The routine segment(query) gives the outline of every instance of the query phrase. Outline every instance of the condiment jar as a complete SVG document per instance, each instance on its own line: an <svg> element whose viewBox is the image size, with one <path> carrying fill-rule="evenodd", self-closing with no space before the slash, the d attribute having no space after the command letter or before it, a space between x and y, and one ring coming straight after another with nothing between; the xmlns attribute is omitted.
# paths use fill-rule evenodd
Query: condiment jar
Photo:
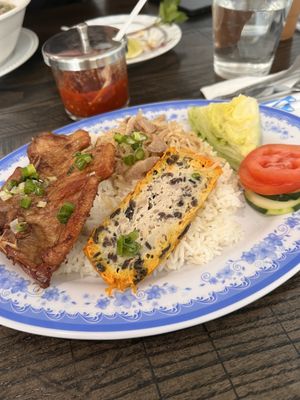
<svg viewBox="0 0 300 400"><path fill-rule="evenodd" d="M70 118L76 120L109 111L126 106L129 100L127 70L125 54L126 50L126 39L119 42L113 40L118 30L107 26L92 26L82 23L56 35L47 40L43 46L42 51L45 63L51 67L65 109Z"/></svg>

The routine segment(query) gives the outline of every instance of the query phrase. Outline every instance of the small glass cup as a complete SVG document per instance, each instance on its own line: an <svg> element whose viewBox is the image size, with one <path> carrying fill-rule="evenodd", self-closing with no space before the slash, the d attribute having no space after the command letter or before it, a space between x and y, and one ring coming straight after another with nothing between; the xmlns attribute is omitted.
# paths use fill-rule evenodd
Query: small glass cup
<svg viewBox="0 0 300 400"><path fill-rule="evenodd" d="M247 75L260 76L267 75L271 68L285 20L291 4L291 0L213 0L213 20L214 42L214 70L220 76L226 79Z"/></svg>
<svg viewBox="0 0 300 400"><path fill-rule="evenodd" d="M119 42L113 40L118 30L112 27L100 26L89 26L83 23L58 34L47 40L43 46L42 51L45 63L51 67L62 102L69 117L74 120L80 119L127 106L129 101L127 70L125 54L126 50L126 39Z"/></svg>

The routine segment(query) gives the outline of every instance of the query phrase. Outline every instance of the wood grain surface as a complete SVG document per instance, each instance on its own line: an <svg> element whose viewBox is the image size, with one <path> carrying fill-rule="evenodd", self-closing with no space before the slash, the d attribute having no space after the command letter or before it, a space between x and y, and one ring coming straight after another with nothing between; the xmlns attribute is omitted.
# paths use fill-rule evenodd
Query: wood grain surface
<svg viewBox="0 0 300 400"><path fill-rule="evenodd" d="M235 313L211 322L181 331L142 339L111 341L85 341L65 340L43 337L15 331L4 327L0 327L0 400L76 399L109 400L148 400L161 399L184 400L202 399L219 400L248 399L271 400L300 400L300 278L299 274L267 296ZM212 69L212 43L211 18L208 13L182 24L183 36L177 47L161 57L129 68L129 74L131 105L174 99L200 98L199 87L218 81ZM39 47L35 55L21 67L0 79L0 157L29 141L31 137L42 131L54 129L70 122L64 111L56 90L51 71L44 65ZM86 19L104 15L129 12L136 0L108 0L104 1L90 1L51 8L32 10L26 15L24 26L34 30L39 36L40 44L59 30L60 25L72 25ZM300 52L300 36L298 32L292 40L280 43L272 71L286 69ZM152 5L146 5L144 13L157 14L157 8Z"/></svg>

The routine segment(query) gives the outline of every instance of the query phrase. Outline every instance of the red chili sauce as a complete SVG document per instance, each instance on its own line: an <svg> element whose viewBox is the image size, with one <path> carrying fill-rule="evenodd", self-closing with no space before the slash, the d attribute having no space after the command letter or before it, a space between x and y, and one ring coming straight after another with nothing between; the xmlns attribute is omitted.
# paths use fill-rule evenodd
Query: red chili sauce
<svg viewBox="0 0 300 400"><path fill-rule="evenodd" d="M128 81L126 67L119 65L111 65L103 68L81 71L56 71L56 78L59 92L66 110L76 117L87 117L120 108L126 105L128 101Z"/></svg>

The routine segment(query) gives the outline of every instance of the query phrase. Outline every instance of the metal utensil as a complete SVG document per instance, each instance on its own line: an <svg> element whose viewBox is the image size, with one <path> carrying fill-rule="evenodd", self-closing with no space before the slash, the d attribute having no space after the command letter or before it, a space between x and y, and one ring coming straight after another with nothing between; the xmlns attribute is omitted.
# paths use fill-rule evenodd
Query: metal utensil
<svg viewBox="0 0 300 400"><path fill-rule="evenodd" d="M277 84L281 84L285 82L295 76L296 77L300 75L300 55L295 60L293 64L286 70L279 73L275 76L271 76L267 78L262 82L254 84L248 86L219 97L219 99L229 99L242 93L246 95L255 97L261 93L268 86L275 83Z"/></svg>
<svg viewBox="0 0 300 400"><path fill-rule="evenodd" d="M300 81L299 76L298 74L294 79L292 78L288 78L290 79L286 83L282 82L278 84L275 84L268 86L261 92L259 94L256 98L259 99L262 97L269 96L274 94L287 93L295 91L296 93L299 89L299 85Z"/></svg>
<svg viewBox="0 0 300 400"><path fill-rule="evenodd" d="M291 87L287 87L281 86L281 90L278 90L270 94L267 93L267 91L263 92L260 96L257 97L257 99L260 103L262 102L279 99L280 98L296 92L300 92L300 78L298 81L294 83Z"/></svg>

